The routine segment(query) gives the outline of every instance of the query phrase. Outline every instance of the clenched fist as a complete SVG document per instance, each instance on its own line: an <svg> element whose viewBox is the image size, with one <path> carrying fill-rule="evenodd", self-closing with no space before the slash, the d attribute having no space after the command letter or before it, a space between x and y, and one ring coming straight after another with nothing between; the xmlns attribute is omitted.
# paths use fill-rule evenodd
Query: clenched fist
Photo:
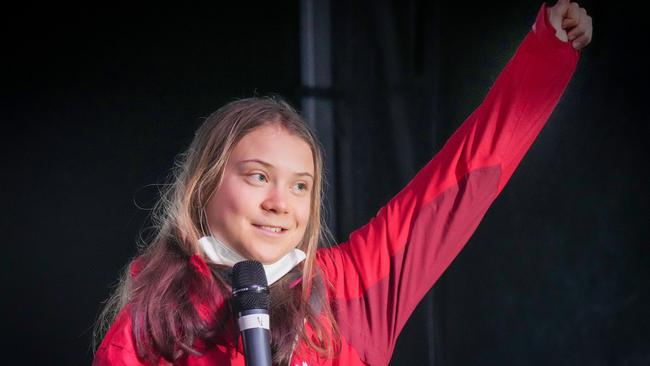
<svg viewBox="0 0 650 366"><path fill-rule="evenodd" d="M589 16L584 8L579 7L578 3L571 3L570 0L559 0L555 5L547 9L547 15L550 23L556 31L556 37L562 41L566 42L571 41L573 47L577 50L584 48L591 42L593 30L591 16Z"/></svg>

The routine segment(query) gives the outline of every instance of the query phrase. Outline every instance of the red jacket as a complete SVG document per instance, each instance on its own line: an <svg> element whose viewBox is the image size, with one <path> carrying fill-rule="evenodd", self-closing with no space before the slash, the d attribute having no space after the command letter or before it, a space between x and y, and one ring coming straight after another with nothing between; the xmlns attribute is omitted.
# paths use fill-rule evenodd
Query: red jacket
<svg viewBox="0 0 650 366"><path fill-rule="evenodd" d="M291 365L385 365L389 363L398 335L414 308L464 246L551 114L573 74L580 55L570 45L557 39L553 28L546 18L546 6L542 5L535 24L480 105L451 137L440 152L366 225L352 233L347 241L333 248L318 250L317 264L334 289L328 294L334 306L342 338L342 350L337 359L321 360L301 344L296 348ZM94 365L141 365L135 353L129 311L125 307L111 326L96 354ZM182 365L245 365L241 351L218 345L200 357L192 356L183 361Z"/></svg>

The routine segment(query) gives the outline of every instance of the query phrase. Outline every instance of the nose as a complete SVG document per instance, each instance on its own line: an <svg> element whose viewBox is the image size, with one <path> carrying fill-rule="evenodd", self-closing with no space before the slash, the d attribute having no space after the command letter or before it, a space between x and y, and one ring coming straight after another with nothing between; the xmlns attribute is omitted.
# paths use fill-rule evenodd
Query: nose
<svg viewBox="0 0 650 366"><path fill-rule="evenodd" d="M280 188L276 186L269 190L267 195L262 203L262 207L265 211L272 212L276 214L284 214L289 212L289 204L287 194L289 193L284 191Z"/></svg>

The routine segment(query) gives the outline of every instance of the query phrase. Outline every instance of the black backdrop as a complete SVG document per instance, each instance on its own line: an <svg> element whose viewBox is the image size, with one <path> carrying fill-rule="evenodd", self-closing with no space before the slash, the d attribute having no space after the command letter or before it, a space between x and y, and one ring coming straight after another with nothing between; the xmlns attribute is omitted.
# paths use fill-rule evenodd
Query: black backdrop
<svg viewBox="0 0 650 366"><path fill-rule="evenodd" d="M187 145L202 118L232 98L275 92L298 104L301 90L299 76L299 5L294 2L208 8L25 7L7 12L3 26L2 110L3 202L2 228L6 235L2 263L3 357L26 364L82 365L91 362L90 339L93 322L121 267L135 254L137 234L146 224L146 208L150 206L176 155ZM647 42L642 13L619 4L582 3L594 17L595 35L567 91L536 143L469 243L435 287L432 297L419 307L400 338L392 364L480 365L503 364L553 364L640 365L650 363L650 325L647 166L648 115L642 104L647 100L648 63L639 54ZM477 106L533 21L540 2L442 4L419 1L346 3L332 2L333 63L336 115L336 171L330 173L338 193L338 240L363 223L431 157L458 124ZM433 326L435 338L427 339L427 326Z"/></svg>

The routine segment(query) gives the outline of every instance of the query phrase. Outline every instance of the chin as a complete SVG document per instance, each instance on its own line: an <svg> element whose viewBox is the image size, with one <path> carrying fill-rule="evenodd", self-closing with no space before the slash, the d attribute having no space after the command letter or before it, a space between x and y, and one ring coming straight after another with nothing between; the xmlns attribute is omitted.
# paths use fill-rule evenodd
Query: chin
<svg viewBox="0 0 650 366"><path fill-rule="evenodd" d="M271 254L255 253L249 257L252 257L250 258L257 261L265 265L272 264L276 262L282 258L282 255L277 253Z"/></svg>

